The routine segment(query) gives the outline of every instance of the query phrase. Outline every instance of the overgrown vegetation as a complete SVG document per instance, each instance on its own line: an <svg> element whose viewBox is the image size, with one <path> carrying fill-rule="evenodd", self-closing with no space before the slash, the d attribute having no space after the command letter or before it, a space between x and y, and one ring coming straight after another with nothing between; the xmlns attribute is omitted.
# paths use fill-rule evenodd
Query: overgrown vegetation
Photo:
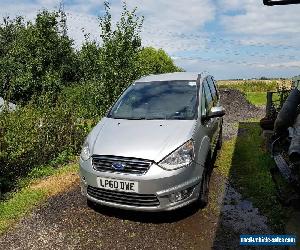
<svg viewBox="0 0 300 250"><path fill-rule="evenodd" d="M224 143L219 157L216 164L223 175L228 176L235 186L241 193L244 197L252 201L255 207L259 208L262 213L267 216L275 231L282 232L285 212L278 200L276 196L276 189L270 174L270 169L274 163L268 152L266 152L263 140L260 134L261 130L257 122L243 122L239 124L239 136Z"/></svg>
<svg viewBox="0 0 300 250"><path fill-rule="evenodd" d="M63 152L67 154L73 154L77 153L86 134L85 128L78 122L76 117L72 112L72 107L61 103L49 106L49 105L41 107L29 104L13 112L0 113L0 122L2 130L1 141L0 161L1 167L0 174L1 191L4 193L10 190L14 185L14 181L16 177L24 176L31 169L36 166L44 164L49 162Z"/></svg>
<svg viewBox="0 0 300 250"><path fill-rule="evenodd" d="M5 18L0 25L0 92L6 103L12 102L17 104L17 110L13 112L3 111L0 115L0 195L14 188L19 177L24 176L34 168L47 164L60 155L73 155L78 153L84 138L92 127L105 113L107 109L113 102L130 83L143 75L179 71L171 59L164 51L151 48L142 48L140 35L143 18L136 15L136 10L128 10L125 3L120 19L115 26L112 24L109 4L105 2L105 15L100 18L99 25L101 33L101 44L90 40L86 33L86 40L79 51L74 49L72 39L67 35L66 16L62 10L51 12L44 10L37 15L34 22L25 22L21 16L14 19Z"/></svg>

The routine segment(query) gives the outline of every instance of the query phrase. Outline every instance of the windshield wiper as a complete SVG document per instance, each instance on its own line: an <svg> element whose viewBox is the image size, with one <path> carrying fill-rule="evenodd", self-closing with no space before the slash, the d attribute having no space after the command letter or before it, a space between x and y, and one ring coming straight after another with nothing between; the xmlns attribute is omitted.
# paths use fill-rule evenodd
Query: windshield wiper
<svg viewBox="0 0 300 250"><path fill-rule="evenodd" d="M146 120L146 117L130 117L132 118L127 118L130 120Z"/></svg>
<svg viewBox="0 0 300 250"><path fill-rule="evenodd" d="M132 120L146 120L146 118L144 117L112 117L113 119L117 119Z"/></svg>

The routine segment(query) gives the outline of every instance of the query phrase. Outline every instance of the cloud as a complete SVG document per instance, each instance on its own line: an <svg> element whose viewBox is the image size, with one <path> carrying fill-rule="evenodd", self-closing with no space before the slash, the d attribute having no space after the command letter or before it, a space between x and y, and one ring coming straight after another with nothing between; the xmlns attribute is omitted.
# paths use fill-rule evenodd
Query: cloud
<svg viewBox="0 0 300 250"><path fill-rule="evenodd" d="M75 48L80 48L82 44L85 40L84 34L88 34L90 40L94 40L98 42L100 42L100 31L99 22L98 18L93 15L87 14L83 14L78 12L72 11L68 11L66 12L67 18L68 35L74 40L74 44Z"/></svg>
<svg viewBox="0 0 300 250"><path fill-rule="evenodd" d="M145 17L142 33L143 46L151 46L165 49L179 65L187 70L196 71L209 69L220 78L243 77L258 75L280 75L292 74L299 69L299 63L296 59L300 57L298 46L300 42L300 15L298 15L300 5L273 7L264 7L261 0L184 0L180 1L168 0L155 1L151 0L127 0L128 9L137 8L137 14ZM103 4L104 0L74 0L65 2L65 11L67 15L68 34L73 38L75 47L79 48L84 40L83 29L85 33L89 33L91 39L100 40L100 32L98 16L104 13ZM57 10L61 0L26 0L22 1L12 0L1 0L0 7L0 16L14 16L19 15L26 16L28 20L33 20L37 12L42 9ZM111 0L111 11L114 22L119 19L122 8L122 0Z"/></svg>
<svg viewBox="0 0 300 250"><path fill-rule="evenodd" d="M100 14L103 9L103 1L89 0L84 1L80 0L78 1L74 1L72 5L66 5L66 3L64 7L67 15L67 21L68 33L70 37L74 40L74 47L79 48L84 41L84 33L91 34L90 38L95 40L99 40L99 35L100 33L98 23L99 23L96 12ZM5 1L1 2L0 17L10 16L12 18L19 16L23 16L25 20L29 20L33 21L40 10L46 9L50 11L58 10L60 6L60 0L52 1L54 0L38 0L34 1L24 1L20 3L20 1ZM91 14L92 10L94 14Z"/></svg>
<svg viewBox="0 0 300 250"><path fill-rule="evenodd" d="M274 63L264 64L260 64L256 65L259 67L266 68L295 68L300 69L300 61L291 61L287 62Z"/></svg>
<svg viewBox="0 0 300 250"><path fill-rule="evenodd" d="M199 59L192 58L188 59L176 58L175 60L176 64L182 67L185 67L192 71L198 72L207 71L214 76L217 80L224 79L239 79L258 78L263 76L268 77L288 77L292 76L299 75L300 62L295 62L293 63L287 62L279 64L273 64L269 63L263 64L245 64L232 62L230 63L220 62L216 61L212 63L208 63L207 61Z"/></svg>
<svg viewBox="0 0 300 250"><path fill-rule="evenodd" d="M224 26L227 32L240 33L238 34L265 35L281 35L285 34L288 35L295 34L299 35L300 28L299 26L300 18L299 14L300 6L275 6L271 7L263 5L261 0L259 4L256 0L245 0L239 2L244 3L237 5L238 9L240 13L233 15L229 15L223 14L221 18L221 22ZM233 2L233 0L222 0L221 3L226 4L223 2Z"/></svg>
<svg viewBox="0 0 300 250"><path fill-rule="evenodd" d="M137 14L145 16L142 34L143 42L144 46L151 46L164 49L170 53L189 51L202 48L206 42L204 38L208 35L202 29L207 22L214 20L216 11L215 6L211 0L184 0L180 1L166 0L161 1L145 0L128 0L127 3L129 9L137 8ZM69 34L75 41L75 46L79 47L84 40L82 29L91 34L91 39L95 39L99 40L99 30L97 16L103 14L103 1L93 0L78 0L65 3L65 10L67 14ZM17 1L4 1L1 5L1 9L6 11L0 11L0 15L5 16L5 13L12 16L23 15L32 20L35 16L38 10L45 8L52 10L58 9L60 1L43 0L27 1L20 3ZM114 22L119 19L122 9L122 0L113 0L111 3L111 10ZM199 35L198 38L192 37L195 33Z"/></svg>
<svg viewBox="0 0 300 250"><path fill-rule="evenodd" d="M245 2L246 1L240 0L219 0L218 3L218 5L222 12L223 11L230 11L239 10L244 6Z"/></svg>
<svg viewBox="0 0 300 250"><path fill-rule="evenodd" d="M145 0L130 0L127 1L129 9L137 7L137 13L145 17L142 34L144 45L157 47L165 49L168 53L175 53L179 51L190 50L201 47L205 41L189 36L192 34L198 34L203 32L203 26L208 22L215 18L215 6L211 0L184 0L180 1L168 0L161 1ZM119 1L117 2L113 2L112 7L113 16L119 16L121 9L121 5Z"/></svg>

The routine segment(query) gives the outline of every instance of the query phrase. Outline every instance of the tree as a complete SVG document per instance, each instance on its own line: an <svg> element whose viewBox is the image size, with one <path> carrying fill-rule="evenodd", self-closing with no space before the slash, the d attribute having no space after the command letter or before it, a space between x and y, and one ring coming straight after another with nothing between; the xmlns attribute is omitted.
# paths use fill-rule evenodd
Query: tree
<svg viewBox="0 0 300 250"><path fill-rule="evenodd" d="M13 84L15 80L15 75L21 67L21 61L17 58L11 53L16 46L16 41L18 40L19 34L25 27L23 21L21 17L16 18L15 20L11 20L7 17L3 18L3 22L0 26L0 93L2 93L5 102L11 99L12 94L12 90Z"/></svg>
<svg viewBox="0 0 300 250"><path fill-rule="evenodd" d="M0 41L1 45L0 60L0 77L2 84L1 92L3 92L6 99L17 102L28 102L34 96L46 92L56 93L64 86L68 85L77 80L77 62L74 50L72 47L73 42L66 34L65 14L61 11L53 12L43 11L38 13L34 23L30 22L24 23L23 18L19 17L13 20L6 17L0 27Z"/></svg>
<svg viewBox="0 0 300 250"><path fill-rule="evenodd" d="M180 68L175 65L173 61L164 50L160 49L156 49L151 47L147 47L142 49L139 53L139 62L141 73L141 75L156 74L174 72L179 72L184 70Z"/></svg>
<svg viewBox="0 0 300 250"><path fill-rule="evenodd" d="M94 41L90 41L86 39L85 43L83 44L81 49L78 53L79 64L80 72L80 76L83 81L86 81L91 80L96 81L101 79L102 70L101 65L101 47Z"/></svg>
<svg viewBox="0 0 300 250"><path fill-rule="evenodd" d="M125 3L123 3L123 11L120 19L117 23L115 29L113 29L109 3L105 1L105 15L100 19L101 35L103 43L101 51L101 66L102 70L101 79L104 85L105 94L107 95L107 105L110 105L117 96L127 87L129 83L138 78L140 74L138 66L138 54L141 49L141 39L140 34L143 21L143 17L138 17L136 14L136 9L129 11Z"/></svg>

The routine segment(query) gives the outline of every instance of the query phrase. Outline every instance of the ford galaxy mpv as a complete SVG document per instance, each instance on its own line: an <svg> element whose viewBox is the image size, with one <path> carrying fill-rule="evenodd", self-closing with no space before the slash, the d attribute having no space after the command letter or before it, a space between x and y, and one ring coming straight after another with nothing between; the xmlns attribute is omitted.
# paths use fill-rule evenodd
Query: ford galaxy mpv
<svg viewBox="0 0 300 250"><path fill-rule="evenodd" d="M80 157L80 176L82 193L87 199L89 203L95 203L125 209L148 211L162 211L176 209L197 201L202 206L207 204L209 179L212 169L212 156L221 145L222 135L222 116L226 113L220 105L219 96L215 81L211 75L204 74L180 72L157 75L151 75L137 80L128 87L112 107L106 116L98 123L85 140Z"/></svg>

